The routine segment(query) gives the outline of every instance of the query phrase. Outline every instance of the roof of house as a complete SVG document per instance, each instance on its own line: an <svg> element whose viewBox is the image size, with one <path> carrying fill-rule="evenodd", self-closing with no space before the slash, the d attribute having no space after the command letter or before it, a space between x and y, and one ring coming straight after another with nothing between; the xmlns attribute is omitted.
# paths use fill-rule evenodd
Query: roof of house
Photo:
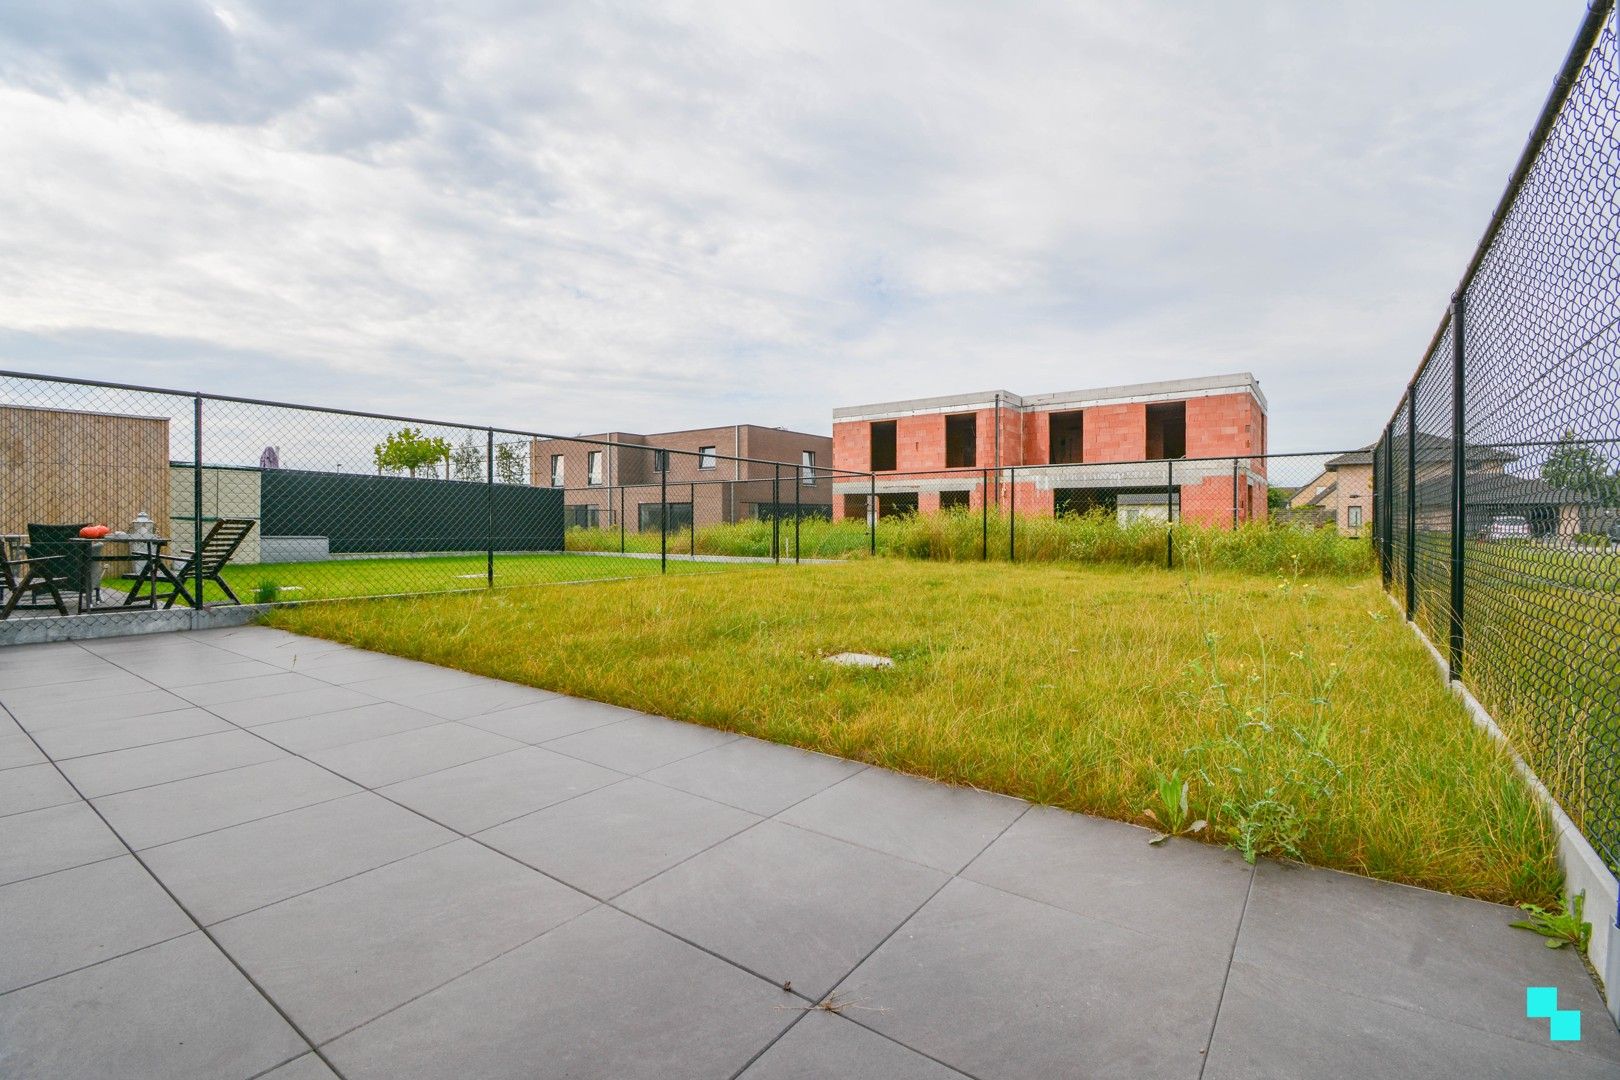
<svg viewBox="0 0 1620 1080"><path fill-rule="evenodd" d="M1310 499L1303 503L1300 508L1319 506L1324 504L1330 497L1336 493L1338 485L1336 481L1317 489Z"/></svg>
<svg viewBox="0 0 1620 1080"><path fill-rule="evenodd" d="M1266 400L1253 373L1241 372L1229 374L1068 391L1038 395L1018 395L1005 390L990 389L971 393L880 402L834 408L833 421L886 418L892 416L974 410L993 407L997 403L1028 409L1082 408L1089 405L1127 401L1174 401L1215 394L1250 392L1263 409L1267 408Z"/></svg>
<svg viewBox="0 0 1620 1080"><path fill-rule="evenodd" d="M1464 493L1464 501L1471 507L1551 506L1591 504L1596 507L1598 500L1579 492L1554 486L1538 478L1516 476L1505 473L1468 473ZM1418 483L1415 493L1417 502L1422 506L1450 505L1451 477L1440 476Z"/></svg>

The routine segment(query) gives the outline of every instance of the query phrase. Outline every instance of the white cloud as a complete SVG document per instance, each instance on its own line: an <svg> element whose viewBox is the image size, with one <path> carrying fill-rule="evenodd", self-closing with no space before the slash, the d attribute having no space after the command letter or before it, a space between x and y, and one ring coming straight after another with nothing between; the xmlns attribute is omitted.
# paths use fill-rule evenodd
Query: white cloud
<svg viewBox="0 0 1620 1080"><path fill-rule="evenodd" d="M1249 368L1272 400L1272 443L1281 448L1358 444L1374 436L1410 372L1518 151L1581 11L1573 0L1554 13L1505 4L1327 6L1197 5L680 4L631 12L579 5L167 5L136 21L42 5L0 25L0 361L19 366L568 431L754 421L826 430L834 404L999 385L1024 393Z"/></svg>

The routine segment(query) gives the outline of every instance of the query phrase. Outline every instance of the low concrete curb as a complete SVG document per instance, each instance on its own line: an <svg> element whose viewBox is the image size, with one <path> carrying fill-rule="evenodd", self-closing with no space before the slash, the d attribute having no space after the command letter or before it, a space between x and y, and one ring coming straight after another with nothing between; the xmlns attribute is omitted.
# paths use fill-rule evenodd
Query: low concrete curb
<svg viewBox="0 0 1620 1080"><path fill-rule="evenodd" d="M90 615L14 619L0 622L0 646L100 639L121 636L233 627L252 623L272 609L272 605L255 604L213 608L197 611L189 608L114 610L97 611Z"/></svg>

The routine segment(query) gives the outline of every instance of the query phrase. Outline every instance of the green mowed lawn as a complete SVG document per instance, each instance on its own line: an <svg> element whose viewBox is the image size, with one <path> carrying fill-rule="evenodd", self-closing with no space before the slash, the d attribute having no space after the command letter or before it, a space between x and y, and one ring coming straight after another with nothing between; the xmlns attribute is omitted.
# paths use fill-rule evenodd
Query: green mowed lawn
<svg viewBox="0 0 1620 1080"><path fill-rule="evenodd" d="M1189 818L1209 821L1200 838L1363 874L1500 901L1550 901L1559 886L1552 829L1503 750L1476 728L1439 681L1426 654L1368 577L1289 580L1240 574L1026 564L974 565L879 560L842 565L739 569L726 574L602 583L588 589L507 591L278 609L268 620L276 626L1081 811L1149 825L1172 816L1156 789L1188 787ZM853 669L827 664L823 657L851 649L893 657L890 670Z"/></svg>
<svg viewBox="0 0 1620 1080"><path fill-rule="evenodd" d="M386 596L417 593L457 591L486 588L486 555L333 559L314 562L229 565L222 576L245 604L258 600L295 601ZM497 586L552 584L660 574L658 559L568 553L496 554L494 579ZM670 574L714 572L748 564L701 562L671 559L667 567ZM226 601L226 596L214 583L205 583L205 602ZM122 578L109 583L126 592L131 582Z"/></svg>

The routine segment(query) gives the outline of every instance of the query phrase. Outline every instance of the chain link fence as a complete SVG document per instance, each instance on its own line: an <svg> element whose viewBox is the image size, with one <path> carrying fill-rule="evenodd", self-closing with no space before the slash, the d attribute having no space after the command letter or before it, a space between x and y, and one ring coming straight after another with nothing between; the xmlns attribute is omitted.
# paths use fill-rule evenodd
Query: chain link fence
<svg viewBox="0 0 1620 1080"><path fill-rule="evenodd" d="M1518 168L1410 385L1375 448L1377 546L1385 585L1484 706L1611 867L1620 866L1620 59L1612 0L1592 5Z"/></svg>
<svg viewBox="0 0 1620 1080"><path fill-rule="evenodd" d="M799 559L798 523L831 516L832 469L736 457L706 447L684 450L79 380L0 372L0 621L66 617L100 623L109 633L183 621L170 615L201 607L433 593L722 570L734 565ZM708 525L752 522L751 550L731 557L703 554L695 539Z"/></svg>

